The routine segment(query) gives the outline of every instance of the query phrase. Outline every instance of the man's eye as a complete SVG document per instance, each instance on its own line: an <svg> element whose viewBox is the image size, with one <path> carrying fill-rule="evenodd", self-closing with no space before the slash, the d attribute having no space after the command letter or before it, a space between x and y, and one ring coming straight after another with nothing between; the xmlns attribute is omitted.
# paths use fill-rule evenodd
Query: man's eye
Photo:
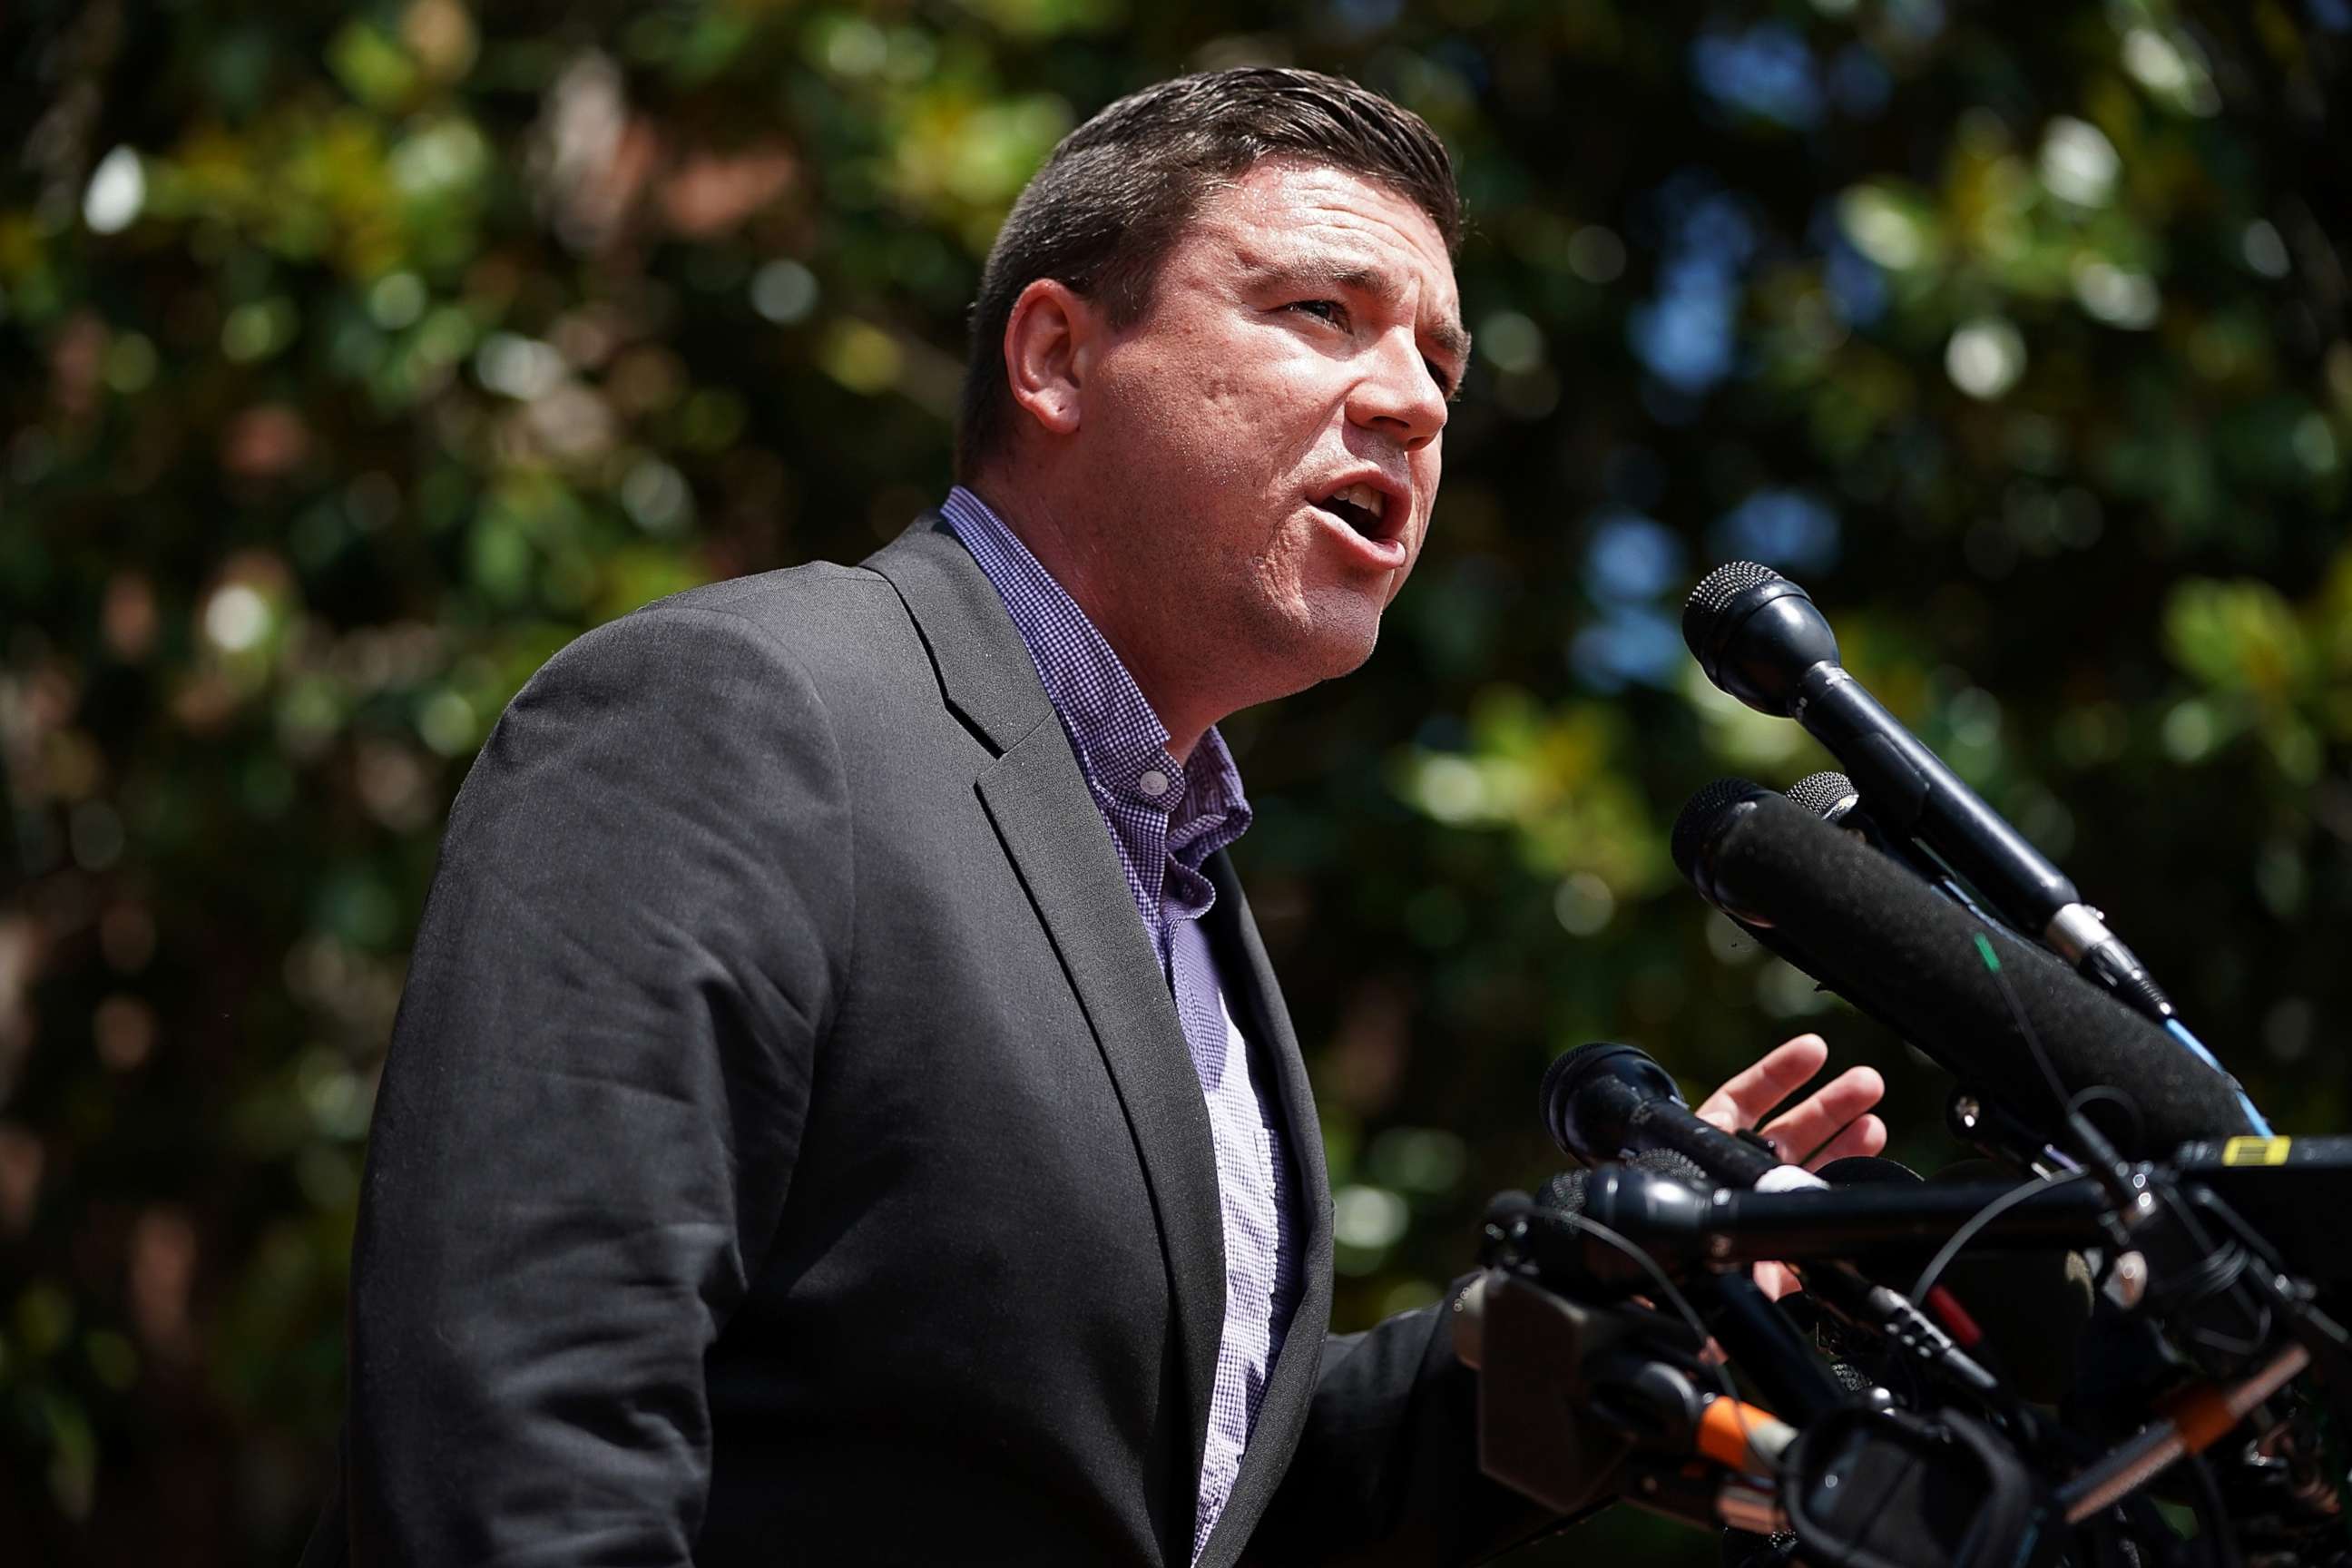
<svg viewBox="0 0 2352 1568"><path fill-rule="evenodd" d="M1450 401L1457 395L1458 387L1454 379L1444 367L1433 361L1424 360L1425 367L1443 395Z"/></svg>
<svg viewBox="0 0 2352 1568"><path fill-rule="evenodd" d="M1309 300L1293 302L1287 309L1310 315L1333 324L1343 324L1345 320L1345 309L1339 302L1328 300Z"/></svg>

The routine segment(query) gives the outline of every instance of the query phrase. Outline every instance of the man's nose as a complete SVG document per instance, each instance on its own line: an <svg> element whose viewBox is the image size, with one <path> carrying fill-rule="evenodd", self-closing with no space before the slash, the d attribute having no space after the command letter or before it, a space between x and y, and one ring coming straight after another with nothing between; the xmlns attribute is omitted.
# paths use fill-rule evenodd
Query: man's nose
<svg viewBox="0 0 2352 1568"><path fill-rule="evenodd" d="M1410 333L1400 331L1385 334L1372 352L1372 362L1349 399L1350 420L1393 439L1410 451L1427 446L1442 430L1449 415L1445 394Z"/></svg>

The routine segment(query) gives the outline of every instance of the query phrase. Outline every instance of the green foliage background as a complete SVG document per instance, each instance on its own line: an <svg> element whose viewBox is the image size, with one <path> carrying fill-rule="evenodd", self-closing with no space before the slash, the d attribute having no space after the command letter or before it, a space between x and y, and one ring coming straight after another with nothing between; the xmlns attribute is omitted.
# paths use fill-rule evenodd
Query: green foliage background
<svg viewBox="0 0 2352 1568"><path fill-rule="evenodd" d="M2340 1131L2352 798L2352 557L2342 530L2352 444L2344 0L1633 5L1601 0L1344 0L1278 6L1060 0L532 6L405 0L345 8L35 0L1 34L12 159L0 198L0 1531L32 1561L288 1562L310 1522L337 1421L347 1248L372 1090L446 803L501 704L551 651L588 626L698 580L870 550L944 490L962 312L995 220L1057 135L1119 92L1194 66L1279 59L1350 72L1426 114L1455 148L1475 222L1459 269L1481 356L1447 440L1450 473L1428 556L1365 671L1229 726L1263 816L1239 853L1317 1070L1343 1234L1340 1326L1423 1300L1466 1263L1485 1196L1549 1171L1531 1090L1549 1055L1590 1037L1643 1041L1698 1089L1799 1026L1890 1072L1899 1153L1940 1161L1939 1079L1710 918L1671 873L1663 836L1692 789L1732 771L1780 784L1830 763L1797 732L1706 690L1673 638L1681 591L1727 555L1780 562L1832 612L1854 668L2101 901L2286 1131ZM1628 1552L1709 1563L1714 1543L1622 1512L1529 1560Z"/></svg>

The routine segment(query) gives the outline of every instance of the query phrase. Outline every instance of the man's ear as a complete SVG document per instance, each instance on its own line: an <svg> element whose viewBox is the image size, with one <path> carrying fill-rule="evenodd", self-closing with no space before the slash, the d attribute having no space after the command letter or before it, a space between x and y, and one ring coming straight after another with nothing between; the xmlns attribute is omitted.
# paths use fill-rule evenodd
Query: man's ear
<svg viewBox="0 0 2352 1568"><path fill-rule="evenodd" d="M1002 345L1012 398L1050 435L1071 436L1079 429L1085 384L1104 324L1094 303L1060 281L1044 278L1029 283L1013 302Z"/></svg>

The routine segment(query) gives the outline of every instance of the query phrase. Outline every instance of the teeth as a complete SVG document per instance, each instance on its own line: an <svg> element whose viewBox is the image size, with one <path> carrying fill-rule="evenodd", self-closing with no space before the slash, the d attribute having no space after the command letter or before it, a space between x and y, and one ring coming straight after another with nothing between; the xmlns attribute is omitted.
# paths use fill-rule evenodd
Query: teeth
<svg viewBox="0 0 2352 1568"><path fill-rule="evenodd" d="M1335 492L1331 499L1350 503L1370 512L1377 519L1383 516L1386 500L1383 493L1368 483L1359 482Z"/></svg>

